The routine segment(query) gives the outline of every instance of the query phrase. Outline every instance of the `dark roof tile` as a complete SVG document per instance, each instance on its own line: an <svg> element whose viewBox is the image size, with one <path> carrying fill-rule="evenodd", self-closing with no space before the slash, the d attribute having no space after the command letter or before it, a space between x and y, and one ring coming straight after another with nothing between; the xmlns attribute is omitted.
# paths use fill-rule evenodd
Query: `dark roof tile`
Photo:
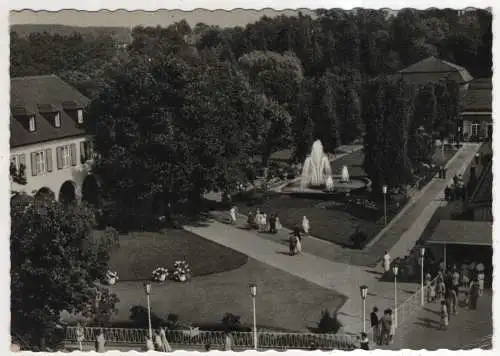
<svg viewBox="0 0 500 356"><path fill-rule="evenodd" d="M71 110L84 109L89 103L89 99L55 75L38 76L11 78L10 103L11 110L10 125L11 134L10 145L14 147L85 134L85 130L76 121L72 116ZM48 113L60 111L61 121L61 127L57 128L46 117ZM36 132L29 132L26 124L27 116L35 115L36 123ZM62 104L72 102L70 106Z"/></svg>

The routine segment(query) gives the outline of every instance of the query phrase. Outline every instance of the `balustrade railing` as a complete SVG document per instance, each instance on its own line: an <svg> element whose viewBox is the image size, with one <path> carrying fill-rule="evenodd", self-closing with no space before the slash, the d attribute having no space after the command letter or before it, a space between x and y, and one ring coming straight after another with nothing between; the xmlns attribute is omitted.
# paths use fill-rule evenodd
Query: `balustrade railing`
<svg viewBox="0 0 500 356"><path fill-rule="evenodd" d="M259 349L307 349L311 348L327 350L352 350L356 348L359 340L359 336L327 334L297 333L271 332L266 331L258 333L258 345ZM213 348L220 348L224 347L225 341L225 333L216 331L170 330L166 330L166 337L170 344L174 346L203 347L208 344ZM101 328L83 327L84 342L95 342L101 330L102 330L107 344L117 344L144 345L148 336L148 329L112 328ZM237 349L253 349L254 345L253 332L231 332L234 347ZM66 342L77 343L77 331L78 327L67 327L66 336Z"/></svg>
<svg viewBox="0 0 500 356"><path fill-rule="evenodd" d="M424 286L423 290L420 288L401 304L397 308L397 325L399 326L405 323L414 313L422 308L421 301L421 296L424 292L424 306L428 302L426 293L427 289L427 286ZM437 278L431 281L431 284L435 284Z"/></svg>

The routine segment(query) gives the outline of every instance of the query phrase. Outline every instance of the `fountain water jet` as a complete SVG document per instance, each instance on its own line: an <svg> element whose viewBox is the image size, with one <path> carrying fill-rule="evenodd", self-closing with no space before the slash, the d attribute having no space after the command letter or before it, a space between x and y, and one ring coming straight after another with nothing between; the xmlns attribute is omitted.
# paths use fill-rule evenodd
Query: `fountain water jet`
<svg viewBox="0 0 500 356"><path fill-rule="evenodd" d="M317 187L324 185L329 177L331 178L331 168L329 160L327 156L324 151L323 146L320 140L317 140L313 143L310 155L306 159L303 166L301 177L301 187L304 188L308 186ZM332 187L333 185L333 179L332 181Z"/></svg>

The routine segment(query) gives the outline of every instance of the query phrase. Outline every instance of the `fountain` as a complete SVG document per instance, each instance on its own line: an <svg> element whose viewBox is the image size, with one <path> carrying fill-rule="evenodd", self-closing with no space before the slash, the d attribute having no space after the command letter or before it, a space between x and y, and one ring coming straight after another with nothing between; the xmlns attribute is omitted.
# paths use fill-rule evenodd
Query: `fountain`
<svg viewBox="0 0 500 356"><path fill-rule="evenodd" d="M341 178L341 182L344 183L348 183L350 180L347 166L344 165L342 169Z"/></svg>
<svg viewBox="0 0 500 356"><path fill-rule="evenodd" d="M310 187L319 187L325 184L329 176L331 178L331 168L329 160L327 156L324 151L323 146L320 140L316 140L312 146L311 153L306 159L303 166L301 177L301 188Z"/></svg>
<svg viewBox="0 0 500 356"><path fill-rule="evenodd" d="M316 140L312 146L310 155L305 159L300 177L279 187L274 190L282 193L286 193L302 195L319 194L335 194L342 192L349 194L352 190L366 189L370 189L371 185L371 181L366 177L350 177L348 167L344 165L338 175L333 175L331 165L328 157L325 153L322 144L320 140Z"/></svg>

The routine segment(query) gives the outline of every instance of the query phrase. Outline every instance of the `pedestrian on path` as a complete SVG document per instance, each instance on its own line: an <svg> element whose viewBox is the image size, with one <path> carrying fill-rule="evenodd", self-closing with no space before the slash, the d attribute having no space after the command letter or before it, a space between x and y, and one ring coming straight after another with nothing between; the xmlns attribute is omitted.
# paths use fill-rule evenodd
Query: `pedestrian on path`
<svg viewBox="0 0 500 356"><path fill-rule="evenodd" d="M276 220L277 218L275 214L273 213L271 213L269 217L269 232L273 234L275 234L277 233L276 224Z"/></svg>
<svg viewBox="0 0 500 356"><path fill-rule="evenodd" d="M160 328L160 335L162 343L163 352L171 352L173 351L167 339L165 330L164 328Z"/></svg>
<svg viewBox="0 0 500 356"><path fill-rule="evenodd" d="M381 319L381 344L383 344L388 345L388 344L390 340L390 333L392 325L392 319L390 313L390 309L386 309L382 318Z"/></svg>
<svg viewBox="0 0 500 356"><path fill-rule="evenodd" d="M232 334L228 331L226 331L225 334L224 351L233 351L233 339Z"/></svg>
<svg viewBox="0 0 500 356"><path fill-rule="evenodd" d="M310 223L307 217L305 216L303 216L302 221L302 227L305 234L308 235L309 233L310 227Z"/></svg>
<svg viewBox="0 0 500 356"><path fill-rule="evenodd" d="M389 251L385 251L385 253L383 257L383 260L384 270L386 273L389 272L390 268L391 261L391 257L388 252Z"/></svg>
<svg viewBox="0 0 500 356"><path fill-rule="evenodd" d="M379 324L380 322L378 314L378 308L374 307L370 315L370 321L372 333L372 341L377 344L380 342L379 337L380 339Z"/></svg>
<svg viewBox="0 0 500 356"><path fill-rule="evenodd" d="M437 299L443 301L445 297L446 287L444 280L445 279L441 279L438 284L437 287Z"/></svg>
<svg viewBox="0 0 500 356"><path fill-rule="evenodd" d="M446 201L450 201L451 199L451 188L448 186L447 185L444 191L445 199Z"/></svg>
<svg viewBox="0 0 500 356"><path fill-rule="evenodd" d="M452 315L456 315L457 313L457 307L458 299L457 290L453 288L450 291L449 295L450 299L450 312Z"/></svg>
<svg viewBox="0 0 500 356"><path fill-rule="evenodd" d="M236 219L237 210L236 206L232 206L230 210L230 214L231 224L234 225L236 224L237 217Z"/></svg>
<svg viewBox="0 0 500 356"><path fill-rule="evenodd" d="M154 345L153 341L148 337L146 340L146 351L154 351L155 348Z"/></svg>
<svg viewBox="0 0 500 356"><path fill-rule="evenodd" d="M441 302L441 308L440 312L441 320L441 328L443 329L447 329L448 327L449 321L449 317L447 308L446 303L443 299Z"/></svg>
<svg viewBox="0 0 500 356"><path fill-rule="evenodd" d="M156 331L154 337L154 341L155 351L162 352L163 350L163 344L161 338L160 332L158 331Z"/></svg>
<svg viewBox="0 0 500 356"><path fill-rule="evenodd" d="M102 353L106 352L105 349L105 340L103 331L101 330L98 336L97 335L96 346L96 352L98 353Z"/></svg>
<svg viewBox="0 0 500 356"><path fill-rule="evenodd" d="M392 312L392 310L390 310L391 322L390 330L389 335L389 339L388 343L391 344L394 342L395 330L395 322L394 317L395 317Z"/></svg>
<svg viewBox="0 0 500 356"><path fill-rule="evenodd" d="M480 156L479 152L476 152L475 155L475 164L478 165L480 160Z"/></svg>
<svg viewBox="0 0 500 356"><path fill-rule="evenodd" d="M479 283L477 279L477 278L471 282L470 291L470 309L475 310L477 309L479 294Z"/></svg>
<svg viewBox="0 0 500 356"><path fill-rule="evenodd" d="M290 234L289 241L289 252L290 256L294 256L296 252L296 245L298 240L296 236L292 234Z"/></svg>
<svg viewBox="0 0 500 356"><path fill-rule="evenodd" d="M362 332L361 335L360 344L360 348L361 350L365 350L369 351L370 349L369 344L369 340L366 333L364 332Z"/></svg>
<svg viewBox="0 0 500 356"><path fill-rule="evenodd" d="M485 275L484 271L479 271L478 275L477 275L479 287L479 296L481 296L483 295L484 287L484 283Z"/></svg>
<svg viewBox="0 0 500 356"><path fill-rule="evenodd" d="M280 222L279 216L276 215L276 232L277 234L280 229L281 231L282 226Z"/></svg>

